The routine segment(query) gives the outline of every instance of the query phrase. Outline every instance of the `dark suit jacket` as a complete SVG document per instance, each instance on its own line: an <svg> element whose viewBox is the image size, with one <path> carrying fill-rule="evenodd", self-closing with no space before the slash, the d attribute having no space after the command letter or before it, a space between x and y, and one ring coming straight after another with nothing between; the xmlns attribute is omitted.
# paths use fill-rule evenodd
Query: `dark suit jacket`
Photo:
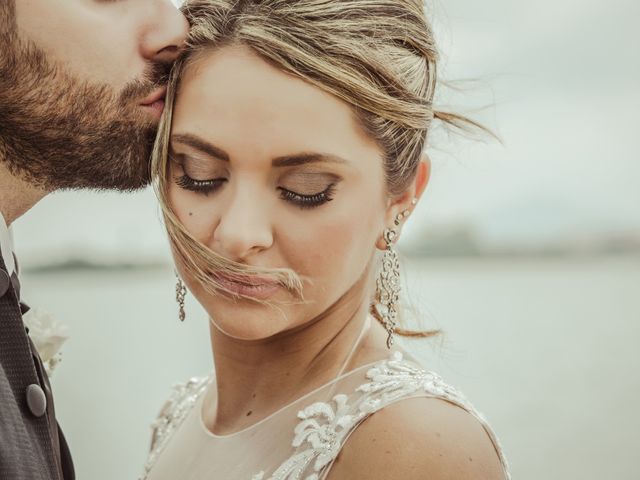
<svg viewBox="0 0 640 480"><path fill-rule="evenodd" d="M55 418L55 413L50 384L41 361L26 331L22 321L22 315L29 309L18 301L18 294L12 284L5 293L0 290L0 480L73 480L75 476L69 449ZM46 411L41 417L34 414L27 400L27 392L30 388L46 395ZM7 270L0 254L0 274L7 278Z"/></svg>

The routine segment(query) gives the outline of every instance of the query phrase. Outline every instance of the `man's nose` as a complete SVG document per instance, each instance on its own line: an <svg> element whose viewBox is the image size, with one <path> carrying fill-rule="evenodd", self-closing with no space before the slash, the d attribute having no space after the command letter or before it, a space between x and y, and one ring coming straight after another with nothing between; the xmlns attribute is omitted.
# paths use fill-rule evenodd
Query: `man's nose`
<svg viewBox="0 0 640 480"><path fill-rule="evenodd" d="M153 3L153 13L148 22L148 28L141 47L143 56L147 59L155 63L171 63L176 60L183 45L189 30L189 26L185 17L170 0L158 0Z"/></svg>

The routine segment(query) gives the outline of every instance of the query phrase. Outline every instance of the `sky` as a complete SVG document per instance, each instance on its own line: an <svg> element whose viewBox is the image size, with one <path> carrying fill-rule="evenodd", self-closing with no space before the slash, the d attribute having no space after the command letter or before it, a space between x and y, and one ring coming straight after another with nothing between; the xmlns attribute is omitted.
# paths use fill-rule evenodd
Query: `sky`
<svg viewBox="0 0 640 480"><path fill-rule="evenodd" d="M518 240L532 236L543 239L574 233L640 230L640 145L636 131L636 111L640 104L640 57L632 53L640 38L634 23L640 12L639 4L631 2L562 1L514 2L494 0L489 2L449 1L435 7L445 64L445 76L454 79L476 78L478 82L470 90L454 96L455 104L471 108L492 105L479 116L500 135L504 143L468 144L434 142L445 152L434 156L434 177L426 201L421 205L427 224L452 222L466 218L489 237Z"/></svg>
<svg viewBox="0 0 640 480"><path fill-rule="evenodd" d="M481 141L459 138L436 127L430 136L428 152L433 162L432 176L427 191L407 226L403 242L428 242L429 232L457 224L470 225L489 242L508 243L547 241L566 237L640 231L640 135L636 132L640 93L640 34L636 24L640 14L640 3L629 0L575 0L524 2L509 0L442 0L429 2L428 7L441 52L441 76L462 88L455 91L441 88L438 97L440 108L449 108L482 121L500 136L502 143L486 138ZM56 263L61 257L115 259L151 259L166 256L166 243L152 191L131 195L80 193L61 193L50 196L14 224L17 249L26 264Z"/></svg>

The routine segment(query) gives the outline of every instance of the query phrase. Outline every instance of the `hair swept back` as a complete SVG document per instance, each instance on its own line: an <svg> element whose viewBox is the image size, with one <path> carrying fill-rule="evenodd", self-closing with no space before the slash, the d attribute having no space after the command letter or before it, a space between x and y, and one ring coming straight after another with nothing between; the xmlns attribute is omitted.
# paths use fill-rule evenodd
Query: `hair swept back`
<svg viewBox="0 0 640 480"><path fill-rule="evenodd" d="M426 145L427 135L434 118L460 128L480 126L463 116L434 110L433 101L438 80L437 73L438 53L423 1L417 0L189 0L181 7L191 26L184 51L174 67L170 80L165 109L153 156L154 183L162 208L171 244L178 261L208 292L215 293L224 288L215 281L215 273L222 271L240 281L254 275L273 278L301 298L302 280L292 271L285 269L258 269L230 261L216 254L193 238L176 217L167 198L170 165L168 155L173 107L181 76L185 70L209 52L231 45L243 45L277 68L295 76L339 98L351 106L365 130L379 145L383 153L386 183L389 196L402 192L414 178ZM415 332L399 329L399 335L430 337L437 332Z"/></svg>

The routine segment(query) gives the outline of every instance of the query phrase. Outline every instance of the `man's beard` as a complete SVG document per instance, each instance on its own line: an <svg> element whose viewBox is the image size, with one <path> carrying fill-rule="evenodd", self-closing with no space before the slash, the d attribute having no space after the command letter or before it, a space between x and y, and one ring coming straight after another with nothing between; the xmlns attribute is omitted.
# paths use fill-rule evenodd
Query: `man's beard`
<svg viewBox="0 0 640 480"><path fill-rule="evenodd" d="M32 43L18 38L14 27L0 24L0 44L4 46L0 58L0 163L4 163L13 175L39 188L49 191L64 189L87 189L131 191L147 186L150 179L150 157L157 128L138 105L139 101L166 82L169 66L157 65L141 79L131 83L118 94L109 86L95 84L75 78L61 66L49 61L45 53Z"/></svg>

